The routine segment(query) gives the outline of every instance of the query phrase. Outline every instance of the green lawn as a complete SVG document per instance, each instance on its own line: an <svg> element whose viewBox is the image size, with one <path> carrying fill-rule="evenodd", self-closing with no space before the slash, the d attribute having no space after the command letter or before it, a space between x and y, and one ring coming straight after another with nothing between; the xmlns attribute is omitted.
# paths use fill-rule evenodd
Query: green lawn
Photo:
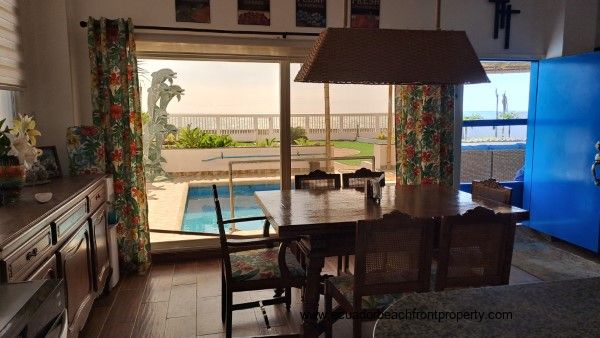
<svg viewBox="0 0 600 338"><path fill-rule="evenodd" d="M356 156L373 156L374 144L355 141L332 141L334 148L342 148L358 150L360 152ZM348 165L360 165L363 160L341 160L338 162Z"/></svg>

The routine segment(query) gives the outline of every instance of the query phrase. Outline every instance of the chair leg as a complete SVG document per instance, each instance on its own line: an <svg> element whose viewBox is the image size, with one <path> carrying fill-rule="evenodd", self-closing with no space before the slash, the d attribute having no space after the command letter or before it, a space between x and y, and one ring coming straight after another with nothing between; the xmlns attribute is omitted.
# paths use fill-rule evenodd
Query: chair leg
<svg viewBox="0 0 600 338"><path fill-rule="evenodd" d="M233 313L232 306L232 301L233 295L231 292L227 292L226 301L226 324L225 322L226 328L226 338L231 338L232 336L232 311Z"/></svg>
<svg viewBox="0 0 600 338"><path fill-rule="evenodd" d="M350 272L349 267L349 261L350 263L349 255L345 255L344 260L344 271L345 273L349 273Z"/></svg>
<svg viewBox="0 0 600 338"><path fill-rule="evenodd" d="M227 305L226 300L226 289L225 291L223 287L221 293L221 307L222 323L224 324L226 321Z"/></svg>
<svg viewBox="0 0 600 338"><path fill-rule="evenodd" d="M360 338L362 334L362 323L360 319L358 318L353 318L353 337L356 338Z"/></svg>
<svg viewBox="0 0 600 338"><path fill-rule="evenodd" d="M342 272L343 266L343 256L338 256L337 269L337 276L340 276Z"/></svg>
<svg viewBox="0 0 600 338"><path fill-rule="evenodd" d="M325 334L326 338L331 338L332 336L332 327L333 323L332 318L332 299L331 294L326 285L325 292Z"/></svg>
<svg viewBox="0 0 600 338"><path fill-rule="evenodd" d="M291 287L287 287L285 290L285 299L286 309L289 313L291 306Z"/></svg>
<svg viewBox="0 0 600 338"><path fill-rule="evenodd" d="M285 288L278 288L274 289L274 296L273 296L274 298L281 297L283 294L285 290L283 289Z"/></svg>
<svg viewBox="0 0 600 338"><path fill-rule="evenodd" d="M222 274L221 281L221 307L222 323L225 323L226 319L226 313L227 307L226 298L227 292L226 287L225 278L224 274Z"/></svg>

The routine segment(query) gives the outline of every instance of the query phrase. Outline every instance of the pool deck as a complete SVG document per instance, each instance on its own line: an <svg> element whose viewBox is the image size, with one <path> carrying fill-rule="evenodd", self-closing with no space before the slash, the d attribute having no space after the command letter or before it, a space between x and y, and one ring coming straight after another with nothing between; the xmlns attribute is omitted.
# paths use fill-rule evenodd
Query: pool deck
<svg viewBox="0 0 600 338"><path fill-rule="evenodd" d="M209 186L213 184L222 185L228 185L228 179L210 180L189 180L189 178L176 178L169 181L147 184L149 223L151 229L168 230L180 231L186 204L189 187L200 186ZM186 235L151 233L151 241L154 251L173 247L172 242L184 242L194 241L186 244L198 246L200 239L202 247L218 247L218 237L208 236ZM236 184L243 183L264 183L279 182L279 177L269 177L265 178L244 178L236 179ZM255 230L251 231L237 231L235 235L258 236L262 235L262 230Z"/></svg>

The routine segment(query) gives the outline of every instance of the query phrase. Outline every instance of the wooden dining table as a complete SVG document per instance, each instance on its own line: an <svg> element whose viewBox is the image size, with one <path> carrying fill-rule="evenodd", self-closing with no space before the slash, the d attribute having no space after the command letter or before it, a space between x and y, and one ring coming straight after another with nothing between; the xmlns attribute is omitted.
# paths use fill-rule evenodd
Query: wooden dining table
<svg viewBox="0 0 600 338"><path fill-rule="evenodd" d="M420 186L386 186L382 188L382 197L379 204L367 198L361 189L314 190L281 190L256 192L255 197L268 220L280 237L302 236L299 246L306 256L306 269L307 277L303 305L303 335L307 337L316 337L323 331L318 324L318 309L320 294L321 273L326 257L354 254L356 222L360 220L370 220L380 218L385 214L396 210L415 217L435 218L439 220L446 216L458 215L478 206L482 206L501 214L510 214L515 222L529 219L529 212L523 209L490 200L474 198L471 194L440 185L422 185Z"/></svg>

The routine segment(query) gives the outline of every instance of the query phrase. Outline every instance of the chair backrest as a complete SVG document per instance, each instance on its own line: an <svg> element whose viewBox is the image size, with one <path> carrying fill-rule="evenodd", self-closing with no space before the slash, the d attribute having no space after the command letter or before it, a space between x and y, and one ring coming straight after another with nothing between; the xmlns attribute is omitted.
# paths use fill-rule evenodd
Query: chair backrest
<svg viewBox="0 0 600 338"><path fill-rule="evenodd" d="M306 175L295 175L295 189L339 189L341 185L340 178L340 174L330 174L320 170L315 170Z"/></svg>
<svg viewBox="0 0 600 338"><path fill-rule="evenodd" d="M421 292L429 290L430 284L432 260L434 223L432 219L420 219L398 212L384 215L382 219L357 222L356 234L354 300L354 306L356 311L360 310L362 296L406 292Z"/></svg>
<svg viewBox="0 0 600 338"><path fill-rule="evenodd" d="M220 243L222 260L227 280L231 280L231 264L230 260L224 221L223 219L222 212L218 195L217 186L213 184L212 189L213 189L213 193L217 223L219 231Z"/></svg>
<svg viewBox="0 0 600 338"><path fill-rule="evenodd" d="M493 210L481 207L476 207L462 215L443 217L440 232L440 246L435 289L441 290L448 287L471 287L507 284L509 279L515 231L515 223L509 215L495 214Z"/></svg>
<svg viewBox="0 0 600 338"><path fill-rule="evenodd" d="M472 181L472 193L473 197L478 197L496 201L502 203L507 204L511 204L512 193L512 189L502 186L501 186L495 179L491 178L483 181Z"/></svg>
<svg viewBox="0 0 600 338"><path fill-rule="evenodd" d="M67 150L70 164L69 165L71 175L92 174L104 174L106 169L105 137L102 129L94 126L77 126L67 128L66 138L67 140Z"/></svg>
<svg viewBox="0 0 600 338"><path fill-rule="evenodd" d="M366 179L378 178L382 176L385 172L374 172L366 168L361 168L353 173L342 173L342 188L360 188L364 187ZM380 185L385 187L385 179L380 179Z"/></svg>

